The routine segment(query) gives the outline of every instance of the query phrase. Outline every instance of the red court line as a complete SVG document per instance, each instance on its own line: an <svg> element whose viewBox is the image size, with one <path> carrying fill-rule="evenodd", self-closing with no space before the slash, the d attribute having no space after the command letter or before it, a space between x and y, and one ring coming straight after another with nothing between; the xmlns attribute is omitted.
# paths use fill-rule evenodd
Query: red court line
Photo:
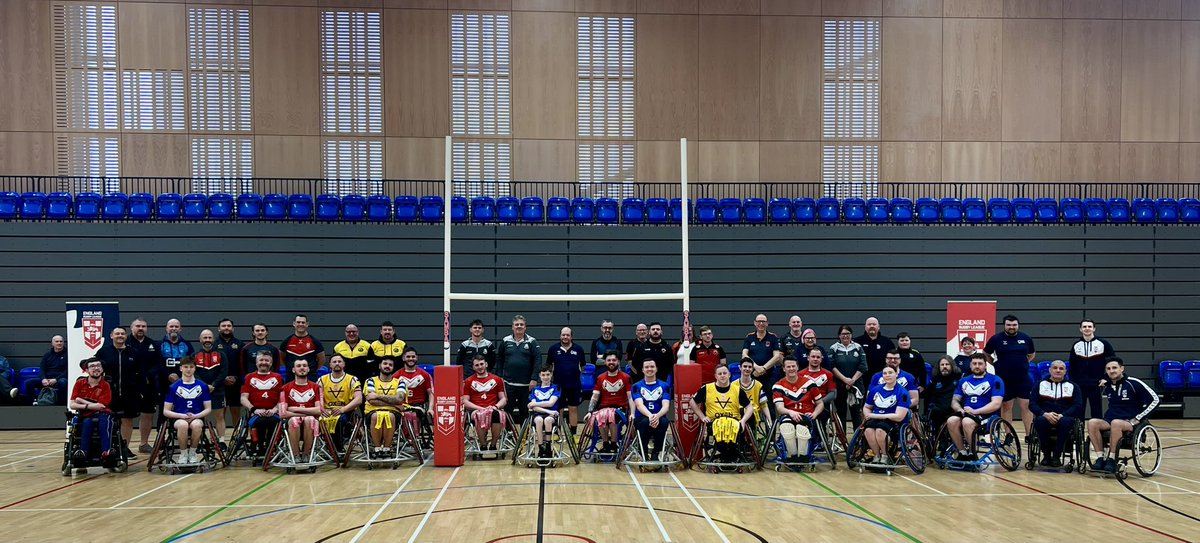
<svg viewBox="0 0 1200 543"><path fill-rule="evenodd" d="M1161 531L1108 513L1082 504L1011 480L997 475L992 475L993 477L1014 485L1042 495L1048 496L1061 501L1065 502L1106 517L1138 527L1153 533L1184 543L1190 543L1190 541Z"/></svg>
<svg viewBox="0 0 1200 543"><path fill-rule="evenodd" d="M88 477L88 478L70 483L20 500L0 507L0 511L20 504L25 503L52 493L99 478L101 474L97 474ZM129 464L130 467L145 461L143 460Z"/></svg>

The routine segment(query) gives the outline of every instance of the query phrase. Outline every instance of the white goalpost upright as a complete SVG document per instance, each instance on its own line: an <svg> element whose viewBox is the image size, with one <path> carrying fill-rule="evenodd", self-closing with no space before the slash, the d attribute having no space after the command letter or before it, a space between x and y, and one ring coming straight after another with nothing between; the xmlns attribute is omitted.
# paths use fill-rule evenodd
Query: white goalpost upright
<svg viewBox="0 0 1200 543"><path fill-rule="evenodd" d="M451 214L448 208L452 198L452 136L445 136L444 184L443 199L447 209L443 219L443 365L450 365L451 355L451 303L455 300L540 302L613 302L675 300L681 300L685 340L690 342L690 280L688 192L688 161L687 138L680 138L681 190L681 292L603 294L513 294L453 292L451 287L452 249Z"/></svg>

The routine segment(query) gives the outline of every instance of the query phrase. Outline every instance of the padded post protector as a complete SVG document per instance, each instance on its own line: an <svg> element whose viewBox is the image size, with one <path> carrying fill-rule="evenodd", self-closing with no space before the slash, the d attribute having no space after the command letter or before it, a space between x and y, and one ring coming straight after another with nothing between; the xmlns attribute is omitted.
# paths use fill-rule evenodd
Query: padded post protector
<svg viewBox="0 0 1200 543"><path fill-rule="evenodd" d="M689 404L691 399L698 391L702 383L701 374L701 366L697 364L687 364L674 367L674 398L676 413L677 428L680 440L681 450L686 451L691 451L700 431L701 423L699 415L691 411Z"/></svg>
<svg viewBox="0 0 1200 543"><path fill-rule="evenodd" d="M458 467L463 465L465 458L464 448L463 421L459 419L463 414L462 398L463 368L457 365L441 365L434 368L433 384L434 402L433 411L434 433L434 465L440 467Z"/></svg>

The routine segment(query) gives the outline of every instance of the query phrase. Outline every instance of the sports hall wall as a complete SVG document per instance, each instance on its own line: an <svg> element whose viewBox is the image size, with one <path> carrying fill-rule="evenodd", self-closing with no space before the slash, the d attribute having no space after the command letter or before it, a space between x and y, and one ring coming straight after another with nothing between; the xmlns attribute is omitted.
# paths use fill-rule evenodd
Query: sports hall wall
<svg viewBox="0 0 1200 543"><path fill-rule="evenodd" d="M1065 358L1083 317L1091 318L1137 376L1149 378L1158 360L1200 358L1200 285L1194 271L1200 255L1200 228L1181 226L788 226L692 227L692 324L714 326L717 343L736 354L757 313L766 313L776 334L785 334L788 316L799 313L824 346L835 341L836 326L849 323L860 334L865 318L877 315L889 337L907 330L930 361L944 348L946 300L997 300L999 314L1014 313L1037 344L1039 360ZM291 317L298 312L308 314L312 332L330 352L348 322L359 324L363 338L376 339L380 321L395 322L398 336L416 346L426 363L440 362L442 330L442 243L440 226L306 223L130 223L12 222L0 230L0 352L19 366L36 364L53 334L64 332L64 301L119 300L123 323L140 316L148 320L152 337L161 338L166 319L181 318L186 339L194 341L202 329L230 317L244 339L255 321L267 322L276 343L291 333ZM505 226L455 225L453 289L462 292L607 294L676 291L680 288L679 228L646 226ZM557 341L560 326L572 326L577 341L587 344L598 335L601 319L614 320L620 338L630 340L635 323L660 320L668 340L678 340L682 318L678 301L626 303L528 303L454 302L452 335L455 345L466 337L471 319L484 319L490 339L506 335L514 312L527 316L531 334L547 347Z"/></svg>
<svg viewBox="0 0 1200 543"><path fill-rule="evenodd" d="M230 5L251 10L252 60L252 130L253 166L254 177L321 178L323 133L320 120L319 15L325 8L382 10L384 178L391 179L440 179L443 175L442 138L450 132L449 11L511 12L512 131L512 175L514 180L577 180L576 14L615 14L636 17L636 180L678 180L678 137L693 142L690 169L694 181L820 180L822 159L822 22L829 18L877 18L881 20L880 181L1178 182L1200 180L1200 34L1200 0L207 0L188 2L117 2L119 69L186 71L186 9ZM55 68L51 0L4 0L0 12L0 175L69 174L62 138L73 131L58 127L54 87ZM119 130L121 176L191 176L189 139L196 131ZM126 194L146 188L123 185Z"/></svg>

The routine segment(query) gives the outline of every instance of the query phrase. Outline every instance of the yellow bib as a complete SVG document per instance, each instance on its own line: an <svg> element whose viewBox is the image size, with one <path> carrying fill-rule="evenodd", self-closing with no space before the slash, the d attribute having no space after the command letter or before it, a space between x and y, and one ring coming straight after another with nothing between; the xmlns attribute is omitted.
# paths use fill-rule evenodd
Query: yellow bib
<svg viewBox="0 0 1200 543"><path fill-rule="evenodd" d="M348 404L354 398L354 391L358 389L360 384L356 376L347 374L338 382L333 381L332 376L328 374L321 377L318 381L322 389L323 394L326 407L342 407Z"/></svg>
<svg viewBox="0 0 1200 543"><path fill-rule="evenodd" d="M742 407L739 401L739 395L740 389L733 385L730 386L727 391L723 393L719 392L715 383L710 383L705 385L706 389L705 394L705 412L708 417L715 419L719 417L732 417L736 419L740 419L742 415Z"/></svg>

